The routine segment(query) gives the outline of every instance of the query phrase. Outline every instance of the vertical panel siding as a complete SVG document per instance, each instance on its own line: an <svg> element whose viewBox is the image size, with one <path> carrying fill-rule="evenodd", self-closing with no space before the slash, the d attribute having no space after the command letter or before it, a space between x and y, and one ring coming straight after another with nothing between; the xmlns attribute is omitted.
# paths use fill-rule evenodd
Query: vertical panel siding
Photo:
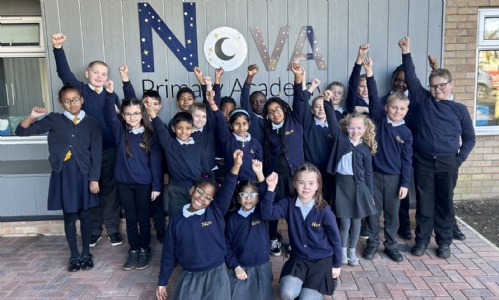
<svg viewBox="0 0 499 300"><path fill-rule="evenodd" d="M242 83L246 76L247 64L254 63L260 65L260 72L254 79L255 84L266 83L268 92L273 83L273 92L277 94L279 79L282 97L285 83L292 82L293 78L287 68L302 26L312 25L321 51L327 57L328 71L318 70L314 61L303 62L308 72L308 79L319 77L324 83L336 80L346 83L357 54L359 43L370 42L372 49L370 55L374 58L376 75L381 95L389 90L391 72L401 62L399 49L396 43L403 36L409 34L412 39L416 66L422 80L426 84L427 66L426 53L430 52L440 58L442 35L441 31L443 3L435 1L384 0L380 1L354 0L320 0L306 1L254 0L248 1L205 0L196 2L197 33L199 63L205 75L214 76L214 69L207 62L204 56L203 46L207 34L216 28L226 26L234 28L243 34L248 45L247 61L239 68L222 76L223 95L229 95L237 78ZM163 99L163 109L160 116L167 122L178 109L175 102L176 88L172 94L172 84L198 84L193 73L188 73L172 52L154 32L155 73L142 73L141 68L138 11L137 1L103 0L41 0L45 23L48 45L48 72L51 77L52 96L59 89L61 82L57 79L50 47L50 33L62 31L69 37L64 47L72 70L79 79L84 80L85 65L93 59L104 59L110 66L110 78L117 82L117 92L122 96L117 68L126 61L130 70L130 77L140 97L142 91L142 79L149 79L160 86L159 91ZM272 72L266 71L249 30L249 26L258 26L262 32L270 56L280 28L286 24L292 27L279 61L277 70ZM146 2L150 4L184 45L184 38L182 1L151 0ZM302 52L313 52L307 44ZM239 93L233 93L233 97L239 103Z"/></svg>

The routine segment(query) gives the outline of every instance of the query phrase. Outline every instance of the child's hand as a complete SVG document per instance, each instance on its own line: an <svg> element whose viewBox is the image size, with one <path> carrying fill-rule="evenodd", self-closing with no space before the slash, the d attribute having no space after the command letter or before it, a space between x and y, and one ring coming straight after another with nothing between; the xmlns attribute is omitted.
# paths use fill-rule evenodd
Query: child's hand
<svg viewBox="0 0 499 300"><path fill-rule="evenodd" d="M119 72L122 82L127 82L129 81L128 72L128 68L126 64L123 65L118 68Z"/></svg>
<svg viewBox="0 0 499 300"><path fill-rule="evenodd" d="M369 44L361 44L359 47L358 54L357 58L356 63L357 64L361 65L363 62L366 55L369 50Z"/></svg>
<svg viewBox="0 0 499 300"><path fill-rule="evenodd" d="M224 71L223 67L222 67L215 69L215 76L216 80L218 78L219 80L224 73Z"/></svg>
<svg viewBox="0 0 499 300"><path fill-rule="evenodd" d="M327 89L323 92L323 97L325 101L330 101L330 99L331 99L333 95L331 90Z"/></svg>
<svg viewBox="0 0 499 300"><path fill-rule="evenodd" d="M364 60L363 64L366 74L367 77L372 77L373 75L373 62L371 58L369 57L368 57Z"/></svg>
<svg viewBox="0 0 499 300"><path fill-rule="evenodd" d="M206 93L206 100L207 102L210 106L213 111L218 111L219 109L215 101L214 100L215 95L215 91L211 90L207 90Z"/></svg>
<svg viewBox="0 0 499 300"><path fill-rule="evenodd" d="M211 91L213 88L211 78L209 76L205 76L207 77L203 77L205 78L203 79L206 85L206 89L207 91Z"/></svg>
<svg viewBox="0 0 499 300"><path fill-rule="evenodd" d="M46 109L48 108L34 106L30 114L30 116L34 119L36 119L46 114L48 110Z"/></svg>
<svg viewBox="0 0 499 300"><path fill-rule="evenodd" d="M154 191L152 191L151 194L151 201L155 201L156 199L160 194L160 192Z"/></svg>
<svg viewBox="0 0 499 300"><path fill-rule="evenodd" d="M100 189L99 191L99 185L98 181L90 181L89 184L89 189L92 194L96 194L99 193Z"/></svg>
<svg viewBox="0 0 499 300"><path fill-rule="evenodd" d="M263 172L263 166L262 162L256 159L253 159L252 162L252 169L255 174L258 174Z"/></svg>
<svg viewBox="0 0 499 300"><path fill-rule="evenodd" d="M250 77L252 77L258 73L259 69L257 65L255 64L251 64L253 65L248 66L248 72L247 76Z"/></svg>
<svg viewBox="0 0 499 300"><path fill-rule="evenodd" d="M62 47L62 45L65 41L66 40L66 36L64 34L60 33L54 33L56 34L52 34L51 38L53 47L58 49Z"/></svg>
<svg viewBox="0 0 499 300"><path fill-rule="evenodd" d="M306 73L305 68L301 67L301 74L300 76L302 84L302 90L307 90ZM312 89L311 94L313 91Z"/></svg>
<svg viewBox="0 0 499 300"><path fill-rule="evenodd" d="M157 115L155 111L154 110L153 104L151 99L149 97L145 99L144 98L143 103L145 108L151 119L155 118Z"/></svg>
<svg viewBox="0 0 499 300"><path fill-rule="evenodd" d="M298 63L292 63L291 66L291 71L297 76L301 78L302 73L303 75L304 70L300 64Z"/></svg>
<svg viewBox="0 0 499 300"><path fill-rule="evenodd" d="M167 286L158 286L156 290L156 298L159 300L167 300Z"/></svg>
<svg viewBox="0 0 499 300"><path fill-rule="evenodd" d="M237 266L234 270L235 272L235 276L236 274L237 279L241 280L245 280L247 279L247 275L243 268L241 266Z"/></svg>
<svg viewBox="0 0 499 300"><path fill-rule="evenodd" d="M398 197L401 201L402 200L407 196L408 192L408 188L404 187L400 187Z"/></svg>
<svg viewBox="0 0 499 300"><path fill-rule="evenodd" d="M239 168L242 164L243 153L242 150L238 149L236 150L235 150L233 154L234 162L234 167L235 167Z"/></svg>
<svg viewBox="0 0 499 300"><path fill-rule="evenodd" d="M273 172L266 178L266 182L268 187L267 189L272 192L274 191L276 186L278 182L278 174L275 172Z"/></svg>
<svg viewBox="0 0 499 300"><path fill-rule="evenodd" d="M410 52L410 40L408 36L405 36L405 37L401 39L398 43L398 44L402 51L402 54L406 54Z"/></svg>
<svg viewBox="0 0 499 300"><path fill-rule="evenodd" d="M112 80L108 80L105 85L106 91L109 93L113 93L114 89L114 82Z"/></svg>
<svg viewBox="0 0 499 300"><path fill-rule="evenodd" d="M438 59L434 56L432 56L431 54L429 55L428 56L429 65L433 71L437 70L439 68L438 63Z"/></svg>
<svg viewBox="0 0 499 300"><path fill-rule="evenodd" d="M341 268L332 268L332 278L337 278L339 277L341 272Z"/></svg>

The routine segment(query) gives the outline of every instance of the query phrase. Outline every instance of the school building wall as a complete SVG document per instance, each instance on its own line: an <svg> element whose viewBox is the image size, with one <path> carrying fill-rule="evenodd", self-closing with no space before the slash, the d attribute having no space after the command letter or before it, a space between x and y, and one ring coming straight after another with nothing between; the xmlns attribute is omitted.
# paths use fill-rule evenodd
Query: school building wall
<svg viewBox="0 0 499 300"><path fill-rule="evenodd" d="M484 0L470 1L450 0L446 2L444 25L444 42L443 61L442 65L450 70L455 82L454 93L456 101L467 105L469 111L473 118L475 100L475 83L477 71L477 30L478 22L477 17L479 8L499 7L499 0ZM499 198L499 186L497 182L499 178L499 135L477 135L476 145L469 157L463 164L459 171L459 178L455 192L454 200L469 200Z"/></svg>

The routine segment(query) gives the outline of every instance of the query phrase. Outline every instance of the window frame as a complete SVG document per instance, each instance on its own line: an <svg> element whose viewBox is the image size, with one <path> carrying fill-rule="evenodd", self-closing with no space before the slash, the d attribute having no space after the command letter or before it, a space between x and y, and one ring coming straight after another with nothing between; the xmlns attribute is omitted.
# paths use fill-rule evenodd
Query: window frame
<svg viewBox="0 0 499 300"><path fill-rule="evenodd" d="M499 18L499 8L483 8L485 9L478 9L477 40L476 52L475 56L476 60L475 79L474 86L473 117L474 115L473 126L475 127L475 131L476 135L499 135L499 125L479 126L476 125L478 112L477 113L478 102L477 104L478 95L477 91L478 85L478 73L480 65L480 51L499 51L499 40L488 40L484 39L485 27L485 19L491 17L495 17ZM499 93L499 88L496 92Z"/></svg>
<svg viewBox="0 0 499 300"><path fill-rule="evenodd" d="M44 33L43 20L42 16L20 16L10 17L12 16L4 17L0 17L0 24L38 24L39 33L39 38L40 44L37 46L0 46L0 57L8 58L13 57L39 57L43 58L46 57L46 49Z"/></svg>

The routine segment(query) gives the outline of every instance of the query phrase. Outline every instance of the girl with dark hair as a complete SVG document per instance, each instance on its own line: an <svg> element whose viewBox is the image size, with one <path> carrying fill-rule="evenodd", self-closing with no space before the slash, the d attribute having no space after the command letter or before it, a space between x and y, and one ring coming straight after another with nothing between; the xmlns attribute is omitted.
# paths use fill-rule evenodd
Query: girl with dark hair
<svg viewBox="0 0 499 300"><path fill-rule="evenodd" d="M147 268L151 259L151 251L149 246L151 237L150 230L149 201L154 201L159 195L162 188L161 159L161 148L155 137L147 114L141 101L135 98L123 100L120 110L120 119L116 113L114 102L118 96L113 92L114 84L110 80L106 85L106 102L104 115L106 123L113 133L117 146L117 154L115 170L115 176L118 187L118 194L125 212L128 241L130 248L128 252L129 256L123 267L124 270L141 269Z"/></svg>

